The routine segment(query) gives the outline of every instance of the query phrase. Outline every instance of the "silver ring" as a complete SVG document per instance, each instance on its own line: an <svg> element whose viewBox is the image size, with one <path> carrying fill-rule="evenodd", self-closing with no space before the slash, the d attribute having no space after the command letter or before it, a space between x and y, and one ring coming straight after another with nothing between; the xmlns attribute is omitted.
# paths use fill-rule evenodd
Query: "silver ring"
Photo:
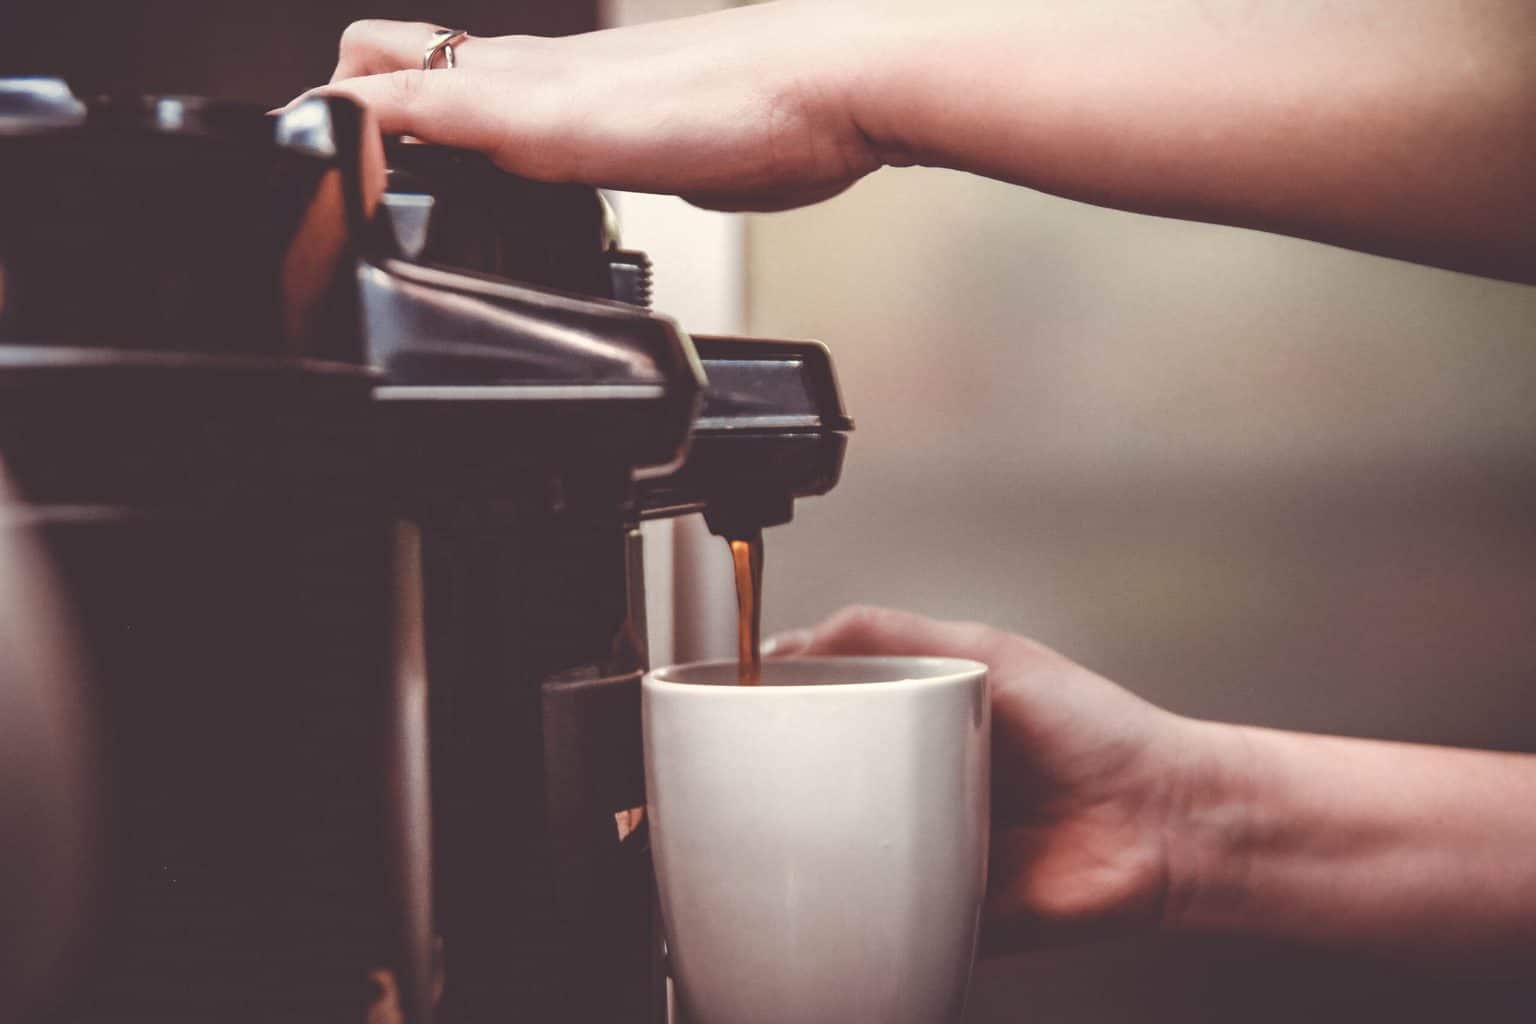
<svg viewBox="0 0 1536 1024"><path fill-rule="evenodd" d="M443 67L450 69L456 68L454 44L463 42L469 37L469 33L463 30L437 29L433 34L422 59L422 70L431 70L439 54L443 59Z"/></svg>

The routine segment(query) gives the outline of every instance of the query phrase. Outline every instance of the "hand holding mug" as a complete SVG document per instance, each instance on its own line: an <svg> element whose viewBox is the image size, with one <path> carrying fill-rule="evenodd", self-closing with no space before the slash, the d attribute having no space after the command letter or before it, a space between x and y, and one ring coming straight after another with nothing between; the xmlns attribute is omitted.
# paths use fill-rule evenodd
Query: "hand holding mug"
<svg viewBox="0 0 1536 1024"><path fill-rule="evenodd" d="M768 642L774 656L925 655L972 658L988 664L993 714L991 866L983 945L987 952L1004 952L1156 926L1180 903L1184 851L1173 845L1193 830L1178 826L1192 790L1201 787L1218 727L1181 717L1157 707L1031 640L978 624L945 622L881 608L852 608L812 630L781 635Z"/></svg>

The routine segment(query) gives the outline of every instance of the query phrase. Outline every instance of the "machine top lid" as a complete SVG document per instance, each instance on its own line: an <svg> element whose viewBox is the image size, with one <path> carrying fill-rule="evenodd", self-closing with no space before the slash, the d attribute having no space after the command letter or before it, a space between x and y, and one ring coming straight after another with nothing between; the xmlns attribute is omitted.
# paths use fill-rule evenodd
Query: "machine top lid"
<svg viewBox="0 0 1536 1024"><path fill-rule="evenodd" d="M692 411L704 378L686 338L672 321L609 298L610 267L601 232L601 205L593 189L528 182L503 173L473 153L391 142L392 168L385 168L383 144L365 111L343 98L312 98L273 116L252 105L184 96L116 96L82 101L58 78L0 78L0 263L6 286L0 301L0 343L17 357L0 363L81 371L80 352L99 352L93 370L118 357L140 370L153 355L229 361L243 365L270 359L292 365L351 364L381 377L380 399L391 402L527 402L662 399ZM481 267L461 259L477 230L488 240Z"/></svg>
<svg viewBox="0 0 1536 1024"><path fill-rule="evenodd" d="M336 103L315 97L275 116L249 104L185 95L110 95L82 101L62 79L45 77L0 78L0 136L33 134L70 129L137 131L145 134L194 136L233 142L265 143L326 159L335 159L347 147L346 139L339 138L333 113Z"/></svg>
<svg viewBox="0 0 1536 1024"><path fill-rule="evenodd" d="M73 126L84 122L87 112L85 105L77 99L62 79L38 77L0 78L0 133L12 133Z"/></svg>

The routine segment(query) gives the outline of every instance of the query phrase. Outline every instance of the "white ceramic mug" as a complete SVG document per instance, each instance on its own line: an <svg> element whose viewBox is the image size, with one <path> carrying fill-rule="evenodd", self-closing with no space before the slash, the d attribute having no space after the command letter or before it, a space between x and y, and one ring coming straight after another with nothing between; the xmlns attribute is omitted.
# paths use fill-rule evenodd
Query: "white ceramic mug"
<svg viewBox="0 0 1536 1024"><path fill-rule="evenodd" d="M957 659L909 657L840 657L767 660L761 686L737 686L735 662L700 663L652 671L643 682L645 761L651 835L672 979L687 1024L936 1024L960 1021L975 950L988 851L990 714L985 665Z"/></svg>

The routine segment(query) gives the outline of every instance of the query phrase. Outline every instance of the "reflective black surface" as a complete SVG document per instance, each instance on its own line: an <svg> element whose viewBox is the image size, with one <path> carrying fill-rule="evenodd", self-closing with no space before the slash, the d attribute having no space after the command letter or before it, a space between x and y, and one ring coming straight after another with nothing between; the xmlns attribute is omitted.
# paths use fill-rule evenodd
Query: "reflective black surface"
<svg viewBox="0 0 1536 1024"><path fill-rule="evenodd" d="M43 83L0 83L0 283L0 344L63 346L362 363L354 274L367 217L383 183L382 152L358 109L342 101L315 100L275 119L246 107L178 97L134 98L96 103L64 120L72 102Z"/></svg>
<svg viewBox="0 0 1536 1024"><path fill-rule="evenodd" d="M791 519L794 499L823 494L835 486L841 474L848 433L854 426L843 409L828 351L820 343L701 336L693 338L710 383L693 427L687 460L673 471L641 482L641 510L647 518L702 511L712 531L727 536L745 536Z"/></svg>
<svg viewBox="0 0 1536 1024"><path fill-rule="evenodd" d="M19 1020L58 981L58 970L71 941L75 939L93 892L90 856L95 846L90 775L94 751L73 634L62 613L55 570L46 560L37 523L7 514L5 498L12 488L0 466L0 679L0 837L0 907L0 1021Z"/></svg>
<svg viewBox="0 0 1536 1024"><path fill-rule="evenodd" d="M470 155L395 143L392 171L363 113L343 100L313 100L273 119L258 109L172 96L81 102L56 82L0 82L0 456L17 485L1 511L33 521L65 597L90 681L85 704L106 735L98 768L101 882L83 947L49 1021L305 1021L656 1020L661 1012L638 717L645 626L637 518L694 509L760 525L788 519L792 500L835 484L847 429L825 352L816 345L707 340L722 385L707 397L699 353L674 322L643 309L649 264L616 246L596 192L511 179Z"/></svg>
<svg viewBox="0 0 1536 1024"><path fill-rule="evenodd" d="M427 1021L432 997L424 690L419 622L400 616L400 601L419 587L409 539L380 460L372 396L376 373L364 366L355 272L382 179L382 151L354 107L320 101L279 120L248 109L173 98L101 102L74 117L61 90L36 83L0 92L0 453L14 486L0 503L0 521L29 523L55 577L87 682L81 703L101 737L91 778L98 869L79 944L40 1019L78 1024L124 1021Z"/></svg>
<svg viewBox="0 0 1536 1024"><path fill-rule="evenodd" d="M598 28L596 0L434 0L428 8L418 0L267 0L259 5L235 0L51 0L47 3L15 2L0 5L0 69L11 74L62 75L83 97L104 92L158 93L181 92L244 101L267 110L328 79L337 61L338 41L349 23L359 19L431 20L451 26L467 25L482 37L510 34L561 35Z"/></svg>

